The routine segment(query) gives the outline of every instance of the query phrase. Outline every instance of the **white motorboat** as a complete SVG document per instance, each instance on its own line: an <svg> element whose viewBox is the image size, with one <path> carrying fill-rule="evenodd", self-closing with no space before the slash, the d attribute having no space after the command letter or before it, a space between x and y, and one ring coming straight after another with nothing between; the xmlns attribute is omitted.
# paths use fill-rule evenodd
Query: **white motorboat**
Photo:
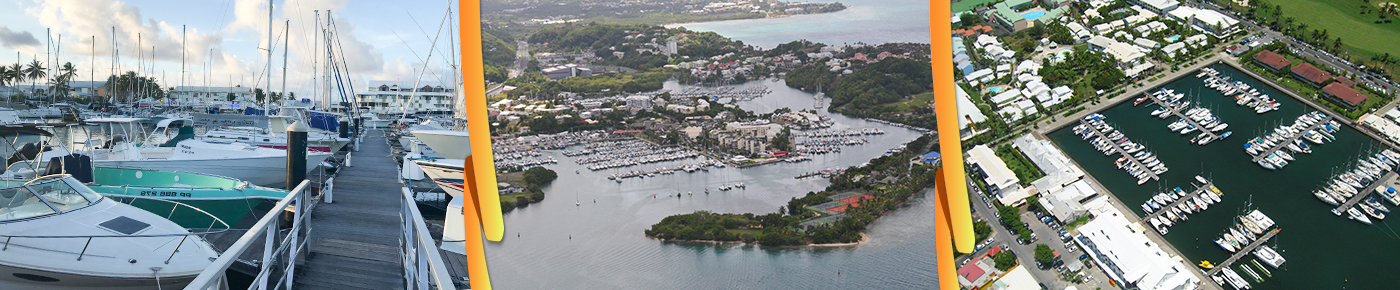
<svg viewBox="0 0 1400 290"><path fill-rule="evenodd" d="M365 128L385 128L389 127L391 120L383 119L379 118L378 114L366 112L361 114L362 124Z"/></svg>
<svg viewBox="0 0 1400 290"><path fill-rule="evenodd" d="M218 257L219 253L200 236L209 232L194 233L159 215L104 197L68 175L52 175L30 181L1 181L0 204L0 235L6 238L6 249L0 257L0 289L36 290L121 289L180 289L186 286Z"/></svg>
<svg viewBox="0 0 1400 290"><path fill-rule="evenodd" d="M1371 226L1372 221L1367 217L1361 213L1361 211L1354 207L1347 210L1346 212L1349 218L1353 219Z"/></svg>
<svg viewBox="0 0 1400 290"><path fill-rule="evenodd" d="M1257 258L1265 264L1270 266L1276 269L1280 267L1280 266L1287 261L1280 255L1275 250L1268 246L1261 246L1253 253Z"/></svg>

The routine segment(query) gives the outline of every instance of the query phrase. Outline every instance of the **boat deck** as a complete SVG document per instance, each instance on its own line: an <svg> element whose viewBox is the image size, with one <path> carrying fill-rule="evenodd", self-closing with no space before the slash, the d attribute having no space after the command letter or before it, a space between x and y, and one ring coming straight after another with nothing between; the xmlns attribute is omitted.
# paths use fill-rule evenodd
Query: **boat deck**
<svg viewBox="0 0 1400 290"><path fill-rule="evenodd" d="M368 131L361 145L361 153L354 158L354 166L342 168L335 183L334 203L319 203L310 220L311 232L307 242L308 253L298 270L292 289L405 289L402 240L404 235L404 223L400 215L403 207L402 190L394 160L388 157L389 147L380 130Z"/></svg>
<svg viewBox="0 0 1400 290"><path fill-rule="evenodd" d="M1233 263L1246 256L1252 254L1253 251L1276 235L1282 229L1276 229L1268 232L1258 239L1252 242L1244 248L1237 251L1228 259L1223 262L1215 265L1216 267L1206 272L1206 276L1213 276L1219 273L1223 269L1230 267Z"/></svg>
<svg viewBox="0 0 1400 290"><path fill-rule="evenodd" d="M1219 139L1219 134L1212 132L1207 128L1205 128L1200 123L1192 119L1181 113L1182 110L1187 108L1179 107L1171 107L1161 100L1155 95L1149 92L1144 94L1157 105L1170 108L1168 111L1174 116L1175 116L1198 128L1198 132L1202 132L1208 134L1209 138L1214 139ZM1184 134L1187 136L1191 136L1194 134Z"/></svg>
<svg viewBox="0 0 1400 290"><path fill-rule="evenodd" d="M1282 142L1278 142L1275 146L1264 151L1257 155L1252 156L1252 162L1258 162L1277 151L1282 149L1304 135L1305 134L1299 133L1292 137L1286 139ZM1332 120L1332 115L1328 114L1324 114L1324 118L1313 125L1301 131L1304 132L1311 130L1321 130L1322 126ZM1258 139L1260 136L1256 136Z"/></svg>
<svg viewBox="0 0 1400 290"><path fill-rule="evenodd" d="M1174 201L1170 204L1162 207L1157 211L1146 215L1143 219L1144 221L1153 219L1164 214L1180 204L1185 202L1191 197L1199 196L1201 194L1209 190L1209 186L1213 185L1213 180L1207 180L1207 183L1190 192L1186 195Z"/></svg>
<svg viewBox="0 0 1400 290"><path fill-rule="evenodd" d="M1359 192L1344 203L1337 207L1336 210L1343 213L1350 209L1362 200L1374 193L1376 188L1397 177L1397 173L1394 171L1387 171L1387 173L1370 184L1363 190Z"/></svg>
<svg viewBox="0 0 1400 290"><path fill-rule="evenodd" d="M1144 173L1148 175L1151 180L1155 181L1161 179L1158 175L1150 170L1148 166L1145 166L1141 161L1131 157L1131 154L1127 154L1125 149L1119 144L1110 140L1110 143L1116 153L1128 158L1127 159L1138 166L1143 169ZM1109 139L1105 134L1093 126L1088 124L1089 129L1097 136L1109 141ZM1089 122L1081 120L1080 122L1087 125Z"/></svg>

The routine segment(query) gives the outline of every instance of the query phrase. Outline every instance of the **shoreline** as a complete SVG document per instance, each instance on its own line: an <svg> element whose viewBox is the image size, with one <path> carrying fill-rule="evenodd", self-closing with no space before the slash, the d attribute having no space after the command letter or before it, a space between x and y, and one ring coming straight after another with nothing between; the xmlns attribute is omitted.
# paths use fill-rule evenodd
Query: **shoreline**
<svg viewBox="0 0 1400 290"><path fill-rule="evenodd" d="M854 246L868 242L872 240L866 233L862 232L857 234L862 238L856 242L844 243L808 244L804 245L793 245L771 246L763 245L756 242L752 243L752 246L774 248L778 248L825 247L837 247ZM696 240L686 240L660 239L647 234L647 238L656 239L663 242L684 243L714 244L718 245L733 244L740 244L749 245L749 242L739 241Z"/></svg>

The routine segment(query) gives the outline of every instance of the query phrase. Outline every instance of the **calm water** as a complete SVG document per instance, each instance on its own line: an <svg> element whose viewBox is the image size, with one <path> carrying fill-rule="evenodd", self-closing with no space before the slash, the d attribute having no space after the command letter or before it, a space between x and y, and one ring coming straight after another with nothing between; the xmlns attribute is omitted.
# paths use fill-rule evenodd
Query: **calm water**
<svg viewBox="0 0 1400 290"><path fill-rule="evenodd" d="M863 42L869 44L879 44L887 42L904 42L929 43L928 29L929 7L927 2L908 0L848 0L839 2L846 4L848 9L832 13L801 15L779 18L738 20L667 25L672 26L682 26L695 31L712 31L748 44L771 49L779 44L801 39L828 44L837 44Z"/></svg>
<svg viewBox="0 0 1400 290"><path fill-rule="evenodd" d="M1066 129L1051 133L1050 138L1090 173L1135 211L1158 188L1187 187L1197 174L1213 179L1224 194L1222 202L1171 228L1166 238L1193 263L1206 259L1217 264L1230 256L1212 241L1231 224L1231 218L1250 204L1275 220L1283 230L1269 244L1276 245L1287 262L1262 283L1251 283L1260 289L1394 289L1397 280L1392 272L1400 258L1400 236L1388 221L1368 225L1333 215L1329 210L1334 207L1317 200L1311 191L1332 175L1332 168L1343 166L1359 154L1382 145L1349 127L1336 133L1337 141L1313 146L1313 154L1295 154L1296 160L1282 170L1268 171L1251 162L1242 146L1250 138L1277 127L1279 123L1290 124L1298 116L1312 109L1227 65L1217 64L1214 68L1235 79L1240 79L1277 99L1283 105L1280 110L1259 115L1206 87L1193 73L1167 86L1197 99L1196 103L1206 104L1229 125L1235 136L1203 146L1186 144L1191 137L1169 132L1165 126L1176 118L1160 119L1147 115L1156 105L1133 107L1130 102L1106 110L1102 113L1132 140L1148 146L1171 169L1160 182L1136 186L1136 180L1111 165L1116 156L1104 156ZM1242 270L1241 275L1252 281Z"/></svg>
<svg viewBox="0 0 1400 290"><path fill-rule="evenodd" d="M506 236L502 243L488 243L487 255L495 286L504 289L821 289L842 288L925 289L935 287L933 200L919 197L873 224L868 232L873 241L853 247L815 248L763 248L733 245L683 244L663 242L645 237L642 231L666 216L702 210L725 213L771 213L794 197L824 188L829 184L823 179L794 180L793 176L809 171L858 165L881 155L884 151L920 136L916 131L833 114L836 125L832 129L878 127L888 133L870 137L871 143L847 148L840 154L819 155L812 162L777 164L744 169L722 168L624 181L620 184L605 178L609 170L590 172L553 150L545 153L561 160L560 164L546 166L560 173L560 178L544 189L549 196L542 202L505 214ZM738 103L746 109L765 113L784 106L811 108L811 94L788 88L781 83L762 80L742 85L767 84L776 92L756 100ZM717 191L719 184L745 182L747 190ZM665 166L675 168L679 161L642 166L647 169ZM676 198L675 192L691 192L695 194ZM574 206L575 199L582 201L582 206Z"/></svg>

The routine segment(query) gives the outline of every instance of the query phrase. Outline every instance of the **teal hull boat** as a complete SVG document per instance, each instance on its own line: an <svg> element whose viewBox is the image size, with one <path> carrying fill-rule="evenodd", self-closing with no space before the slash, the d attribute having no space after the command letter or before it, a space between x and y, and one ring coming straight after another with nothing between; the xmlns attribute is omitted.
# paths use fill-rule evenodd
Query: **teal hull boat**
<svg viewBox="0 0 1400 290"><path fill-rule="evenodd" d="M145 201L145 199L157 199L179 202L207 212L232 226L266 201L275 202L287 196L290 191L253 185L237 179L198 173L155 171L129 168L93 167L93 183L88 187L101 194L148 211L163 215L170 214L170 220L188 228L201 228L216 223L207 215L192 212L176 211L173 204L162 202Z"/></svg>

